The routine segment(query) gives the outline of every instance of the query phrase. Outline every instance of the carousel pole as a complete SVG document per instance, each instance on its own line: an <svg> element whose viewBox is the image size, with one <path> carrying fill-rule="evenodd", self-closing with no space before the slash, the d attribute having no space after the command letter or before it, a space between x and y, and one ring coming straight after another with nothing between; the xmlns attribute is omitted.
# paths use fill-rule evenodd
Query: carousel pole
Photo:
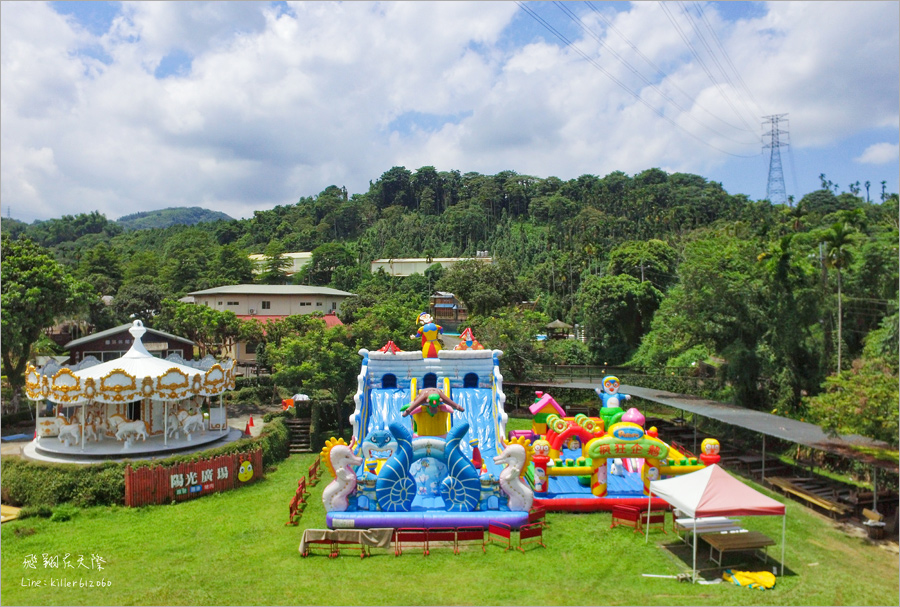
<svg viewBox="0 0 900 607"><path fill-rule="evenodd" d="M219 398L220 410L222 411L221 416L222 421L223 419L223 424L222 430L223 434L228 432L224 408L223 397L223 392L219 394Z"/></svg>
<svg viewBox="0 0 900 607"><path fill-rule="evenodd" d="M168 400L164 400L164 446L167 446L168 428Z"/></svg>
<svg viewBox="0 0 900 607"><path fill-rule="evenodd" d="M86 403L82 403L81 420L81 450L83 453L85 449L86 421Z"/></svg>

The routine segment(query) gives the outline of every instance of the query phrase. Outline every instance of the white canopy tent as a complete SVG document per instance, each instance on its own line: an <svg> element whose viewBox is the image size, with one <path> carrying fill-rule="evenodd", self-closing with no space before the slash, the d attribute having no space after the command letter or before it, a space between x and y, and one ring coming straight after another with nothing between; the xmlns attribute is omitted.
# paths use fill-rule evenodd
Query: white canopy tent
<svg viewBox="0 0 900 607"><path fill-rule="evenodd" d="M696 553L697 547L696 522L697 518L720 516L779 515L783 517L782 534L781 575L784 573L786 516L785 505L755 490L729 474L718 465L714 464L701 470L685 475L663 480L651 481L648 499L648 513L650 509L650 496L655 494L694 520L693 555L693 579L696 580Z"/></svg>

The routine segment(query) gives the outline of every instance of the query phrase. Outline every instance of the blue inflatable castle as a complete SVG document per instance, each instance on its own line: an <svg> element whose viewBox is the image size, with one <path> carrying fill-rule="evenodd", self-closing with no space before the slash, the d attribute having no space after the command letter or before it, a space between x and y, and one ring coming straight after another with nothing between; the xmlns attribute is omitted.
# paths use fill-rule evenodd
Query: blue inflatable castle
<svg viewBox="0 0 900 607"><path fill-rule="evenodd" d="M420 527L487 527L490 520L518 527L526 523L534 494L523 477L533 452L527 440L505 441L507 416L504 412L505 397L498 365L502 351L483 349L468 331L456 350L443 350L437 337L441 330L426 313L419 317L422 351L402 351L391 342L376 353L361 349L362 362L352 417L353 438L348 446L343 440L328 440L322 452L323 462L335 478L322 493L329 528Z"/></svg>

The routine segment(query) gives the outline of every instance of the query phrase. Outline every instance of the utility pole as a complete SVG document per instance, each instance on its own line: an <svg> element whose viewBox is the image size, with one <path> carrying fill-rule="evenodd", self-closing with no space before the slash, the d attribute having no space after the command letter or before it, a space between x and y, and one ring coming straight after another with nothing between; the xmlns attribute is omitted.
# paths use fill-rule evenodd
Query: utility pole
<svg viewBox="0 0 900 607"><path fill-rule="evenodd" d="M786 114L764 116L763 126L770 125L770 130L763 135L769 140L762 148L771 150L766 196L769 201L776 204L783 204L788 202L786 194L780 149L789 145L788 138L789 132L779 125L784 124L785 128L788 122Z"/></svg>

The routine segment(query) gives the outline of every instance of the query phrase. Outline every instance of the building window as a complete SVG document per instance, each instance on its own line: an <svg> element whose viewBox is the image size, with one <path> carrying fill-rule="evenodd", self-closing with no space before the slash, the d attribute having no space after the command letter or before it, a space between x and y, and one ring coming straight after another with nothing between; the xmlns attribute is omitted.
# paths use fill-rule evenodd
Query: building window
<svg viewBox="0 0 900 607"><path fill-rule="evenodd" d="M229 306L238 306L240 302L236 301L230 301L226 303Z"/></svg>
<svg viewBox="0 0 900 607"><path fill-rule="evenodd" d="M261 309L266 310L272 309L271 308L271 301L268 301L265 300L261 301Z"/></svg>
<svg viewBox="0 0 900 607"><path fill-rule="evenodd" d="M336 310L337 306L337 302L333 302L335 301L331 302L331 310L334 311Z"/></svg>
<svg viewBox="0 0 900 607"><path fill-rule="evenodd" d="M322 307L323 306L323 302L316 302L316 306L318 307Z"/></svg>
<svg viewBox="0 0 900 607"><path fill-rule="evenodd" d="M218 306L222 306L223 305L223 301L218 301L217 304Z"/></svg>

